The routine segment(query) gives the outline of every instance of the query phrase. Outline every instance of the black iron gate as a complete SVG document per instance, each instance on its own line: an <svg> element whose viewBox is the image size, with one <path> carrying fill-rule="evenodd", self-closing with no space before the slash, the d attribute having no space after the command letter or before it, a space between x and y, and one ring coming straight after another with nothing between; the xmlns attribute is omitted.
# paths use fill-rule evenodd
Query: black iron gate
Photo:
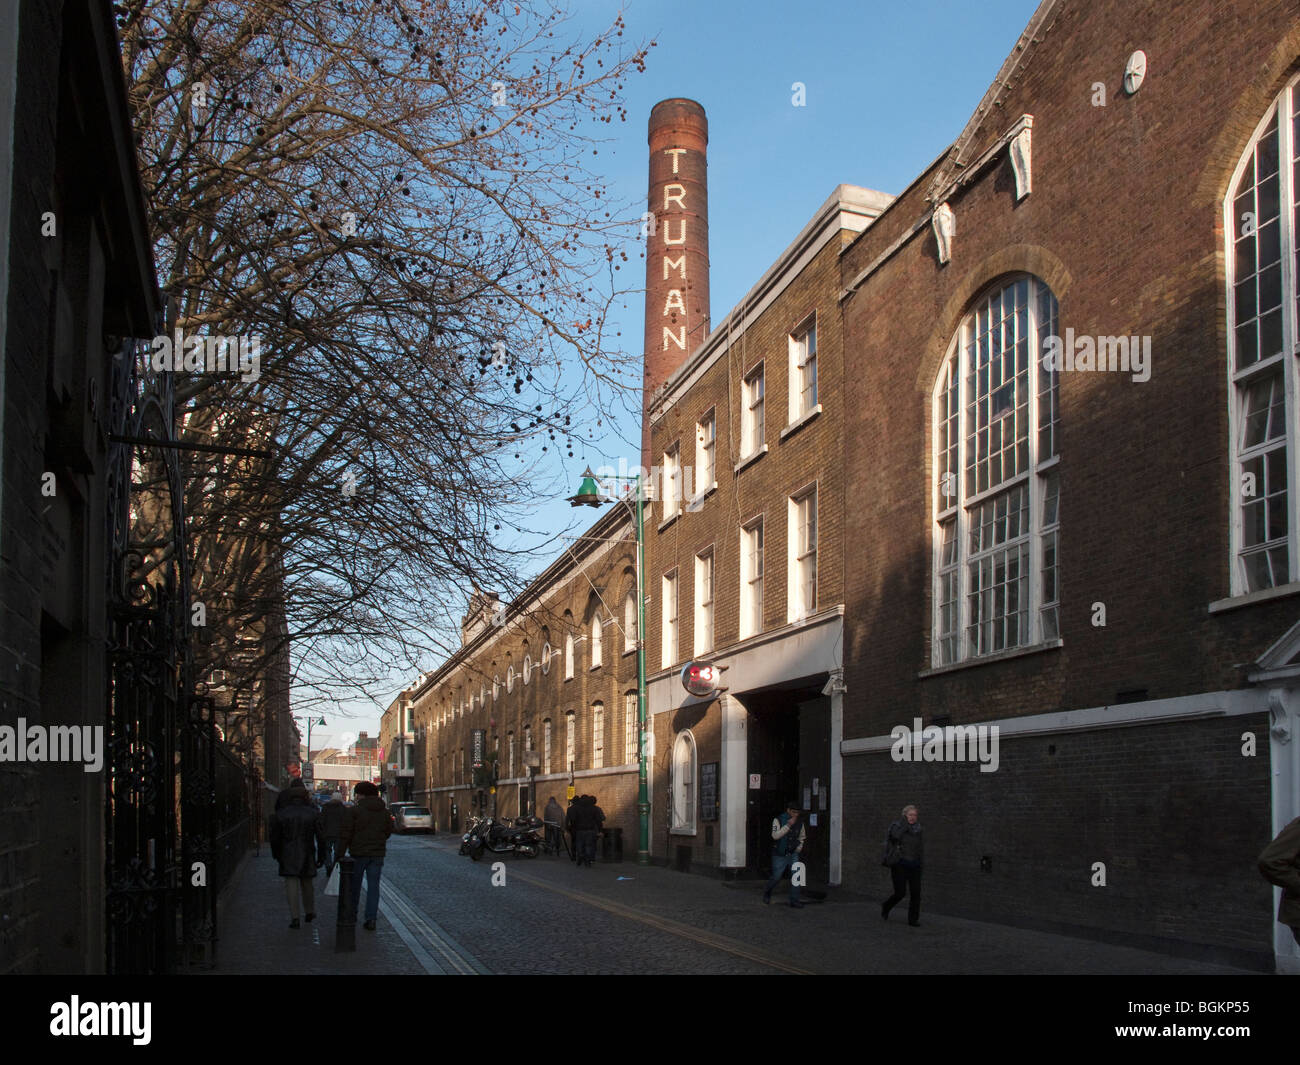
<svg viewBox="0 0 1300 1065"><path fill-rule="evenodd" d="M107 972L165 974L182 965L215 965L217 892L249 845L256 775L222 747L214 727L212 702L194 674L182 462L174 441L175 411L172 374L150 369L147 342L128 340L113 358L108 503L113 562L109 585L108 723L110 735L106 808Z"/></svg>

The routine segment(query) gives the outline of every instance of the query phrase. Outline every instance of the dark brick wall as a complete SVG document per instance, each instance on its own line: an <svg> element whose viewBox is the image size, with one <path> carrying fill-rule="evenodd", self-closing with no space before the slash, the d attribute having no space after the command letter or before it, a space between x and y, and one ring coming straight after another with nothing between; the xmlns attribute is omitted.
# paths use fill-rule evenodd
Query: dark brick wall
<svg viewBox="0 0 1300 1065"><path fill-rule="evenodd" d="M974 763L895 763L887 751L845 758L845 805L859 814L845 818L845 882L857 890L889 894L889 876L878 863L886 829L908 802L919 806L924 830L923 908L983 920L1111 936L1133 945L1200 947L1206 956L1271 955L1272 889L1256 871L1256 858L1271 837L1267 818L1270 790L1267 715L1226 718L1002 740L999 771L982 775ZM1248 758L1241 755L1243 732L1254 731L1261 754ZM1093 862L1106 863L1106 887L1091 886ZM981 857L992 858L990 871L981 871Z"/></svg>

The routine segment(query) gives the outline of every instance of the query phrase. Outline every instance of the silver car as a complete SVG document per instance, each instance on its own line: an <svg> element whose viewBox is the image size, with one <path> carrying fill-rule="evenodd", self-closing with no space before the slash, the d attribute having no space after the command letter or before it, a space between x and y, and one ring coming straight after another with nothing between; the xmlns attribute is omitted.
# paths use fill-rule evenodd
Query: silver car
<svg viewBox="0 0 1300 1065"><path fill-rule="evenodd" d="M405 832L418 830L428 832L433 831L433 819L430 809L414 805L404 805L396 811L396 827L399 832Z"/></svg>

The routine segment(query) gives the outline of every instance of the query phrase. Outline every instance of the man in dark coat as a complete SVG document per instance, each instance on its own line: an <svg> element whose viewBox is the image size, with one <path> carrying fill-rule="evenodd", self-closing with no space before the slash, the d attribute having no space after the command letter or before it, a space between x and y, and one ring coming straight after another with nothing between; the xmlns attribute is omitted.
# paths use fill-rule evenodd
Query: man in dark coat
<svg viewBox="0 0 1300 1065"><path fill-rule="evenodd" d="M1261 873L1269 882L1283 889L1277 920L1289 926L1296 941L1300 944L1300 818L1296 818L1287 825L1259 856L1258 864Z"/></svg>
<svg viewBox="0 0 1300 1065"><path fill-rule="evenodd" d="M338 845L341 834L344 815L347 809L343 801L341 792L335 791L322 808L322 820L328 847L326 862L326 878L330 876L338 857Z"/></svg>
<svg viewBox="0 0 1300 1065"><path fill-rule="evenodd" d="M546 837L548 844L558 851L565 822L565 812L559 804L555 796L551 796L544 811L544 820L546 827Z"/></svg>
<svg viewBox="0 0 1300 1065"><path fill-rule="evenodd" d="M317 869L326 859L326 843L321 815L311 802L303 782L296 778L285 792L287 798L274 815L271 828L271 847L273 856L279 863L279 874L284 878L291 916L290 929L300 928L300 903L306 911L305 918L309 923L315 918L313 881Z"/></svg>
<svg viewBox="0 0 1300 1065"><path fill-rule="evenodd" d="M595 856L596 838L603 824L604 814L597 804L594 796L587 795L580 798L571 814L577 840L578 864L590 867Z"/></svg>
<svg viewBox="0 0 1300 1065"><path fill-rule="evenodd" d="M355 914L359 908L363 874L366 882L366 904L364 929L375 931L379 905L380 879L386 851L386 843L392 831L392 819L387 807L379 796L377 786L368 782L362 782L356 786L357 803L346 811L343 820L338 852L340 857L349 851L355 860L352 887L352 909Z"/></svg>

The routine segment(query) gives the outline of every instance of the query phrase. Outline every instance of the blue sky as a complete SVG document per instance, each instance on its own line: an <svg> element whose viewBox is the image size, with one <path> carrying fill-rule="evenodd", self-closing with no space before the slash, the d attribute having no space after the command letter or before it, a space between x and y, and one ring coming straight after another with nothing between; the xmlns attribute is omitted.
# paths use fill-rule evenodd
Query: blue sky
<svg viewBox="0 0 1300 1065"><path fill-rule="evenodd" d="M710 121L709 176L711 318L718 323L777 257L838 183L856 184L897 195L959 134L1036 9L1038 0L888 4L832 0L725 2L714 0L637 0L625 5L597 0L573 0L572 29L590 36L605 29L623 6L628 40L656 39L645 73L630 77L625 92L628 122L605 128L613 140L599 151L615 202L644 202L647 180L646 124L651 107L661 99L682 95L702 103ZM599 445L555 468L556 480L575 489L585 460L594 466L623 454L634 465L639 426L626 416ZM594 510L574 511L560 500L532 516L534 524L554 535L596 518ZM637 344L642 334L642 304L634 298L616 328ZM355 705L355 718L338 729L378 731L378 711ZM792 106L792 84L806 86L806 106ZM313 747L325 736L336 735L334 714L329 728L313 731ZM386 706L402 683L375 695ZM556 557L553 551L535 560L537 573Z"/></svg>

